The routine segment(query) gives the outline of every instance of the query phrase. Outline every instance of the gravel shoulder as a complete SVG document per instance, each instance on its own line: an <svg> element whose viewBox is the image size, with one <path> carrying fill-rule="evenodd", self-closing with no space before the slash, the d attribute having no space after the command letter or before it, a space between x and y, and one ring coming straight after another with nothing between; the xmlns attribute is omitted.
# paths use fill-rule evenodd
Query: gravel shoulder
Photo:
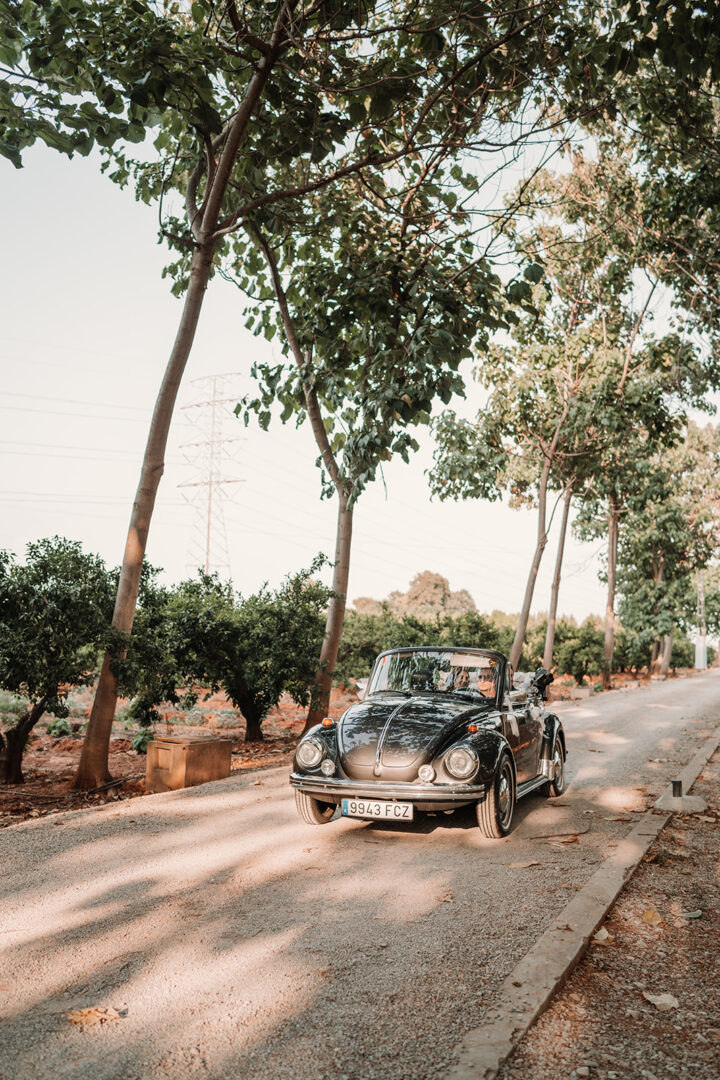
<svg viewBox="0 0 720 1080"><path fill-rule="evenodd" d="M499 1080L555 1080L559 1077L575 1078L664 1080L671 1077L714 1080L720 1077L720 856L720 754L715 753L691 791L707 800L709 810L700 814L673 817L618 900L589 951L551 1005L498 1074Z"/></svg>
<svg viewBox="0 0 720 1080"><path fill-rule="evenodd" d="M499 843L480 837L471 810L420 818L410 829L377 822L337 821L315 830L296 817L285 768L235 775L217 784L28 821L0 832L0 946L4 951L0 976L1 1080L161 1080L176 1078L267 1080L424 1080L445 1072L465 1031L477 1027L504 978L628 830L635 813L642 812L691 755L720 716L720 673L605 696L562 709L570 750L570 788L561 800L528 797L520 804L513 834ZM74 1023L70 1014L106 1009L106 1022Z"/></svg>

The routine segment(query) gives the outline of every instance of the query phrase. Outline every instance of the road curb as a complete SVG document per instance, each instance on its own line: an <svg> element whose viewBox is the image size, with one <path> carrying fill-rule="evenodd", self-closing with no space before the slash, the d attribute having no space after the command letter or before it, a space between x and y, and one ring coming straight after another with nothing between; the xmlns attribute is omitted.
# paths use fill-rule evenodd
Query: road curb
<svg viewBox="0 0 720 1080"><path fill-rule="evenodd" d="M653 809L645 813L628 835L557 917L549 928L510 973L500 988L497 1002L488 1013L482 1026L470 1031L456 1049L460 1062L445 1073L445 1080L492 1080L500 1067L564 983L586 950L593 935L654 840L670 819L672 813L659 813ZM699 749L680 775L685 791L689 790L720 743L720 726Z"/></svg>

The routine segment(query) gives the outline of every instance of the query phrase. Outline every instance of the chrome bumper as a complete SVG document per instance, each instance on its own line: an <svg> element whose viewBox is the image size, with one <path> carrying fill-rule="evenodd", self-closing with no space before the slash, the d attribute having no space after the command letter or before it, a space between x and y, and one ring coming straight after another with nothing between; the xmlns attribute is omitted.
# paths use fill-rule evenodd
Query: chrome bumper
<svg viewBox="0 0 720 1080"><path fill-rule="evenodd" d="M358 781L349 779L301 774L292 772L289 779L290 785L308 794L317 796L328 795L374 799L385 799L412 802L438 802L479 800L486 794L486 785L448 784L387 783L370 781Z"/></svg>

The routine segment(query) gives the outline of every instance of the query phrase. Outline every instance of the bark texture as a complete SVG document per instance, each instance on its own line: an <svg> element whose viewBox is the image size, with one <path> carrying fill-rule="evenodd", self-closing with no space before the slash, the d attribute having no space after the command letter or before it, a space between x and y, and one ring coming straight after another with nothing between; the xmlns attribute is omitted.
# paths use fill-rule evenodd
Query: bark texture
<svg viewBox="0 0 720 1080"><path fill-rule="evenodd" d="M664 675L668 673L670 666L674 632L672 629L669 634L664 635L663 642L662 658L660 668L660 674Z"/></svg>
<svg viewBox="0 0 720 1080"><path fill-rule="evenodd" d="M571 487L567 487L563 499L563 508L553 580L551 590L551 595L543 658L543 666L548 670L552 669L559 593L566 535L573 492Z"/></svg>
<svg viewBox="0 0 720 1080"><path fill-rule="evenodd" d="M544 550L547 544L546 516L547 510L547 490L551 464L550 460L546 459L542 471L538 491L538 517L537 540L532 562L526 585L524 597L516 631L510 653L509 660L514 669L517 670L525 638L531 605L538 572Z"/></svg>
<svg viewBox="0 0 720 1080"><path fill-rule="evenodd" d="M38 702L22 717L18 720L14 727L6 731L4 735L4 741L0 746L0 774L4 783L11 784L23 784L22 759L26 744L30 733L45 711L46 705L46 697Z"/></svg>
<svg viewBox="0 0 720 1080"><path fill-rule="evenodd" d="M246 723L245 742L263 741L264 737L261 728L263 718L252 695L249 691L244 681L238 681L233 686L233 699L238 705Z"/></svg>
<svg viewBox="0 0 720 1080"><path fill-rule="evenodd" d="M606 606L604 648L604 663L602 677L602 684L604 689L608 689L610 685L614 651L615 617L614 605L616 588L617 554L618 548L619 512L616 497L610 495L608 513L608 565L607 569L608 583Z"/></svg>
<svg viewBox="0 0 720 1080"><path fill-rule="evenodd" d="M334 594L329 603L320 658L315 678L314 703L309 710L304 730L308 729L321 721L328 712L333 679L343 627L349 574L353 513L345 496L340 496L338 503L337 533L332 585Z"/></svg>

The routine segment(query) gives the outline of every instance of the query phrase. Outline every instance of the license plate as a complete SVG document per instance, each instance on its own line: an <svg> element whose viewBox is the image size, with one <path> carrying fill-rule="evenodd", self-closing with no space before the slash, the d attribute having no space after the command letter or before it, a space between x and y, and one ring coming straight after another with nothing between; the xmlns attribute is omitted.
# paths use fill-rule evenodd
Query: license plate
<svg viewBox="0 0 720 1080"><path fill-rule="evenodd" d="M346 816L387 820L399 820L412 821L414 808L412 803L391 802L362 799L349 799L343 798L341 806L341 816Z"/></svg>

